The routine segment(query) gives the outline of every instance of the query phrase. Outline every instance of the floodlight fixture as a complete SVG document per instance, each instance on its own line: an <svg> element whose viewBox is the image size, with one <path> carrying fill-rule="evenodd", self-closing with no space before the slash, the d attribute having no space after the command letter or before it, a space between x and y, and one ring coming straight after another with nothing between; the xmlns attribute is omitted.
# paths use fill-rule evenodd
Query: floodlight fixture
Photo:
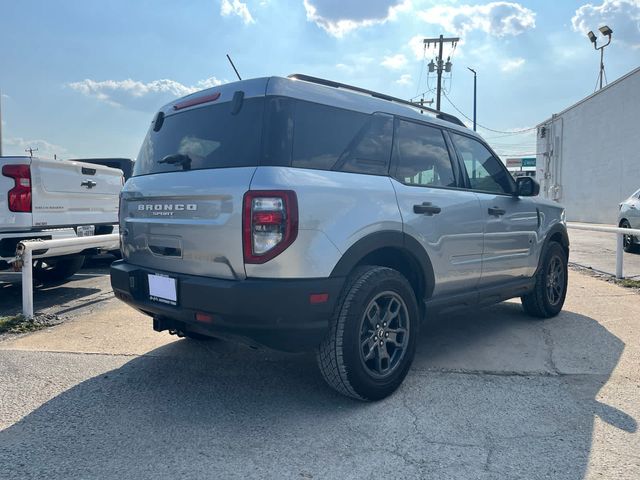
<svg viewBox="0 0 640 480"><path fill-rule="evenodd" d="M609 37L611 36L613 32L612 30L609 26L605 25L606 26L599 27L600 32L604 35Z"/></svg>
<svg viewBox="0 0 640 480"><path fill-rule="evenodd" d="M604 70L604 49L611 43L612 39L612 35L613 31L609 26L605 25L598 28L602 35L607 37L607 41L605 44L598 46L597 43L597 38L593 31L590 31L586 34L596 50L600 50L600 61L599 82L600 90L603 86Z"/></svg>

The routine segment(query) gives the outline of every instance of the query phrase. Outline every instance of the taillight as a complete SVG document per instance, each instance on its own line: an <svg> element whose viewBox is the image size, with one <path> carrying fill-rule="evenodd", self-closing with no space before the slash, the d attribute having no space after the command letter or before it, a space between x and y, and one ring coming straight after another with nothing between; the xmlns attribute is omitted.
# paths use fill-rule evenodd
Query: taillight
<svg viewBox="0 0 640 480"><path fill-rule="evenodd" d="M2 168L2 175L14 179L15 185L8 193L8 202L9 210L13 212L32 212L31 191L31 178L29 165L4 165Z"/></svg>
<svg viewBox="0 0 640 480"><path fill-rule="evenodd" d="M243 246L245 263L259 264L264 263L278 255L293 243L297 236L298 230L298 209L296 193L292 191L249 191L244 195L243 216Z"/></svg>

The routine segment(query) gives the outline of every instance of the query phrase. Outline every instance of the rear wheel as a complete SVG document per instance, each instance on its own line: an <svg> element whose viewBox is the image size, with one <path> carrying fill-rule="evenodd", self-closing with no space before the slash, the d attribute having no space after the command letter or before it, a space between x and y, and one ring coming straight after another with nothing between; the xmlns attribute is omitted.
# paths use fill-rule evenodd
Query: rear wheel
<svg viewBox="0 0 640 480"><path fill-rule="evenodd" d="M542 262L535 277L535 287L533 291L525 296L521 297L523 308L527 314L540 318L549 318L557 315L562 309L566 295L568 275L567 258L565 251L560 244L556 242L551 242L544 252Z"/></svg>
<svg viewBox="0 0 640 480"><path fill-rule="evenodd" d="M631 235L623 235L623 247L624 251L630 253L634 253L638 251L638 246L635 242L635 237ZM623 220L620 224L620 228L631 228L630 224L627 220Z"/></svg>
<svg viewBox="0 0 640 480"><path fill-rule="evenodd" d="M386 267L369 266L358 268L350 278L339 301L330 332L318 349L317 360L321 372L326 382L333 388L344 395L363 400L379 400L393 393L403 381L413 361L419 318L415 294L406 278L396 271Z"/></svg>
<svg viewBox="0 0 640 480"><path fill-rule="evenodd" d="M33 270L33 278L43 283L51 283L65 280L72 276L82 268L85 259L85 255L74 255L70 256L45 258L34 261Z"/></svg>

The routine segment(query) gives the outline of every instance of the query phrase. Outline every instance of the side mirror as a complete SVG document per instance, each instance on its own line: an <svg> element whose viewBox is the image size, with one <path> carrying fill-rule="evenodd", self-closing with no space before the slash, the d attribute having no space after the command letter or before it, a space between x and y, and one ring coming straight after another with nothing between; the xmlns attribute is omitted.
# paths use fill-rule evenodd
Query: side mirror
<svg viewBox="0 0 640 480"><path fill-rule="evenodd" d="M516 195L525 197L532 196L537 196L539 193L540 187L538 183L534 179L530 177L518 177L516 180Z"/></svg>

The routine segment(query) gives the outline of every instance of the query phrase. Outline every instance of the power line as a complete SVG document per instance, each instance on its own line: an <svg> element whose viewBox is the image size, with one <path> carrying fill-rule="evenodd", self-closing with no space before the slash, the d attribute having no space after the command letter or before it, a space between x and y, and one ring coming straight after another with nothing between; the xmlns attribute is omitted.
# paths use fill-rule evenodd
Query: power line
<svg viewBox="0 0 640 480"><path fill-rule="evenodd" d="M484 129L495 133L506 134L513 134L513 135L525 133L531 131L536 130L537 127L531 127L526 129L511 131L503 131L490 128L482 125L478 123L476 123L478 127L480 127ZM447 100L456 111L468 120L472 122L474 120L469 117L456 106L447 95L446 92L442 92Z"/></svg>
<svg viewBox="0 0 640 480"><path fill-rule="evenodd" d="M424 68L424 64L426 59L426 44L424 44L423 47L423 55L421 64L420 69L419 78L416 90L416 98L418 97L418 93L420 88Z"/></svg>

